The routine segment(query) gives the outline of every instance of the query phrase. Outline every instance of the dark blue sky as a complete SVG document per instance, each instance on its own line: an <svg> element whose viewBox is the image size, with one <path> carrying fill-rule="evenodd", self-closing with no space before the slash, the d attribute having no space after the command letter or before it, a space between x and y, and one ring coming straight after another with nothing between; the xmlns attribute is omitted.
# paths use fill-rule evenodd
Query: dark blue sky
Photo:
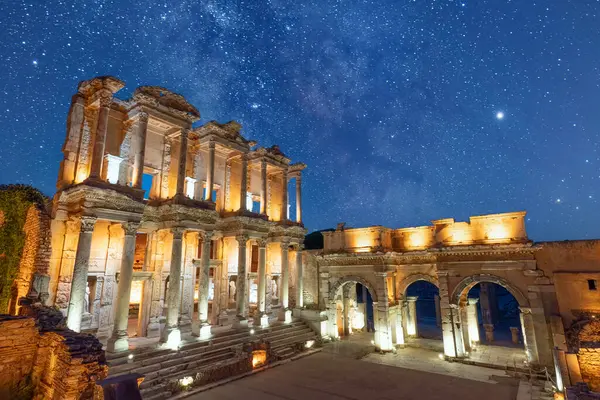
<svg viewBox="0 0 600 400"><path fill-rule="evenodd" d="M396 227L428 224L431 219L520 210L528 210L528 233L533 240L600 238L600 143L600 2L596 0L558 1L420 1L198 1L13 1L0 3L0 183L27 182L52 195L59 165L69 103L79 81L98 75L114 74L128 84L118 96L126 97L139 85L162 85L185 96L201 110L202 120L241 121L245 136L267 146L278 144L292 159L309 164L304 176L304 218L308 230L332 227L342 220L353 226L380 224Z"/></svg>

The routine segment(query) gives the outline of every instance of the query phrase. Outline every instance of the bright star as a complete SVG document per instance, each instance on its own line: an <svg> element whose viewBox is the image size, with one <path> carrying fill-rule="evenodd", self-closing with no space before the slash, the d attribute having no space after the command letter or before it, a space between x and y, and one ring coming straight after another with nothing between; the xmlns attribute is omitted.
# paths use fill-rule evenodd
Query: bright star
<svg viewBox="0 0 600 400"><path fill-rule="evenodd" d="M38 61L36 60L34 60L33 59L32 64L37 66L38 65Z"/></svg>
<svg viewBox="0 0 600 400"><path fill-rule="evenodd" d="M498 111L500 112L497 112L496 117L498 120L502 120L504 117L504 113L502 111Z"/></svg>

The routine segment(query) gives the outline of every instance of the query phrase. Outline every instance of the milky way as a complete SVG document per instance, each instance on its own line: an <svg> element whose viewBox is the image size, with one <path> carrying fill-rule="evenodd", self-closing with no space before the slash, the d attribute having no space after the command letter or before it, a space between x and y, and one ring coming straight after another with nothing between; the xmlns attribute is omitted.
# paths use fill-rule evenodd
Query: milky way
<svg viewBox="0 0 600 400"><path fill-rule="evenodd" d="M245 136L267 146L277 143L292 160L308 163L303 182L304 219L308 230L327 228L345 220L351 227L378 224L394 227L422 225L436 219L527 209L529 236L536 240L574 239L600 237L600 144L600 2L595 0L559 1L324 1L102 1L9 1L0 3L0 183L20 182L34 185L50 195L54 192L70 99L79 81L98 75L115 75L128 84L117 96L127 98L138 85L162 85L184 96L202 112L202 122L239 120Z"/></svg>

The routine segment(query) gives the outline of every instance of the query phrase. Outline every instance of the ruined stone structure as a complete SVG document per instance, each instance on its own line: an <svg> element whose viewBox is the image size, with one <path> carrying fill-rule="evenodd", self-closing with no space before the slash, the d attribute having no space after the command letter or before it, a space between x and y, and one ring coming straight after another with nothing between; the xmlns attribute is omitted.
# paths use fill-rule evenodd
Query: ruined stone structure
<svg viewBox="0 0 600 400"><path fill-rule="evenodd" d="M478 332L477 299L468 299L469 290L478 283L495 283L507 289L518 303L526 357L530 364L554 368L556 357L565 361L556 363L564 366L565 386L584 380L597 390L598 373L596 351L600 344L592 345L589 322L600 316L600 300L596 286L600 279L600 241L534 243L527 238L524 221L525 211L471 217L469 222L459 222L449 219L432 221L432 226L394 229L379 226L364 228L347 228L340 223L335 231L324 231L324 250L310 251L305 262L305 276L312 271L314 280L318 271L318 289L312 289L322 311L321 333L336 338L348 332L352 317L347 314L356 308L355 290L351 286L359 283L370 292L373 302L375 330L374 342L381 350L391 350L395 345L404 344L406 336L417 336L415 298L406 295L408 286L419 280L430 282L439 288L438 311L443 333L444 356L451 358L468 358L471 347L479 343L481 334L493 335L493 331ZM587 342L581 349L566 345L565 331L582 315L587 316ZM483 321L486 328L494 326L489 322Z"/></svg>
<svg viewBox="0 0 600 400"><path fill-rule="evenodd" d="M91 332L107 343L108 352L128 350L128 323L131 312L137 313L136 336L159 337L165 343L178 344L181 329L190 329L197 336L209 336L211 325L247 326L249 316L257 324L267 325L269 316L291 319L290 301L302 305L302 291L289 293L290 265L299 266L293 270L302 277L302 245L305 232L301 218L301 176L304 164L293 164L277 146L263 148L241 135L241 125L234 121L223 124L213 121L197 127L192 124L200 119L200 113L181 96L161 87L138 86L131 99L121 100L113 96L125 85L118 78L104 76L81 82L73 98L67 121L67 134L51 214L48 304L55 305L67 316L67 326L73 330ZM295 221L290 220L289 198L295 195ZM289 183L295 181L295 193L288 194Z"/></svg>

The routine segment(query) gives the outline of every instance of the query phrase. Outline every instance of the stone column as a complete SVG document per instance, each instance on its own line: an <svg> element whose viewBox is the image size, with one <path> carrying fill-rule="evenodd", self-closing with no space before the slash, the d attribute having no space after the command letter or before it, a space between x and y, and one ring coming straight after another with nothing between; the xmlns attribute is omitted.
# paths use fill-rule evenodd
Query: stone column
<svg viewBox="0 0 600 400"><path fill-rule="evenodd" d="M208 338L210 335L210 325L208 321L208 301L209 285L210 255L211 239L214 232L205 232L203 238L198 290L198 321L194 323L192 333L201 338Z"/></svg>
<svg viewBox="0 0 600 400"><path fill-rule="evenodd" d="M304 306L303 301L303 269L302 250L303 246L298 244L298 248L296 252L296 270L297 274L296 285L296 307L301 308Z"/></svg>
<svg viewBox="0 0 600 400"><path fill-rule="evenodd" d="M90 178L95 178L97 179L101 177L104 158L105 147L108 125L108 119L112 102L112 94L107 91L98 92L99 98L99 108L96 132L95 137L91 167L90 172Z"/></svg>
<svg viewBox="0 0 600 400"><path fill-rule="evenodd" d="M349 318L349 313L351 305L350 293L351 285L350 283L346 283L342 289L343 313L343 328L344 336L349 336L351 332L351 324Z"/></svg>
<svg viewBox="0 0 600 400"><path fill-rule="evenodd" d="M68 304L67 324L68 328L79 333L81 326L81 322L84 305L84 298L86 294L87 280L88 271L93 229L96 221L96 217L82 216L80 229L71 284L69 306Z"/></svg>
<svg viewBox="0 0 600 400"><path fill-rule="evenodd" d="M395 329L396 335L396 343L394 344L400 345L404 345L405 343L404 332L402 324L402 307L400 304L396 306L396 314L393 329Z"/></svg>
<svg viewBox="0 0 600 400"><path fill-rule="evenodd" d="M244 153L241 160L242 162L241 174L240 193L240 208L239 206L240 211L246 211L247 183L247 172L248 168L247 155Z"/></svg>
<svg viewBox="0 0 600 400"><path fill-rule="evenodd" d="M166 325L162 333L161 338L161 343L167 343L168 347L176 349L181 341L181 336L178 323L181 295L181 289L182 257L182 239L184 231L184 227L176 227L171 229L173 238L172 245L171 260L169 276L169 284L167 296L167 310Z"/></svg>
<svg viewBox="0 0 600 400"><path fill-rule="evenodd" d="M302 223L302 200L301 187L302 179L300 174L299 172L296 178L296 220L298 223Z"/></svg>
<svg viewBox="0 0 600 400"><path fill-rule="evenodd" d="M365 285L361 285L362 287L362 298L364 305L364 316L365 332L369 332L370 328L368 322L368 300L367 289Z"/></svg>
<svg viewBox="0 0 600 400"><path fill-rule="evenodd" d="M534 324L531 308L525 307L519 307L520 311L520 319L522 328L524 345L525 350L527 358L527 361L531 364L539 364L539 358L537 348L537 343L535 335Z"/></svg>
<svg viewBox="0 0 600 400"><path fill-rule="evenodd" d="M285 221L287 220L288 206L288 175L287 168L283 170L282 177L282 198L280 221Z"/></svg>
<svg viewBox="0 0 600 400"><path fill-rule="evenodd" d="M254 319L254 324L256 325L260 324L263 328L268 326L268 317L266 314L266 278L267 280L266 271L266 246L267 242L266 239L260 239L257 241L258 247L258 277L257 300L259 313L257 318Z"/></svg>
<svg viewBox="0 0 600 400"><path fill-rule="evenodd" d="M107 351L112 352L126 351L129 349L127 329L128 325L130 294L133 275L133 267L135 259L135 247L136 235L139 224L137 223L128 222L122 224L124 232L124 240L117 294L115 308L115 312L114 329L112 335L109 339L107 345Z"/></svg>
<svg viewBox="0 0 600 400"><path fill-rule="evenodd" d="M382 351L389 351L393 349L391 330L389 318L388 288L387 285L387 273L377 272L379 273L375 273L376 281L375 289L377 301L373 300L373 308L375 331L375 346Z"/></svg>
<svg viewBox="0 0 600 400"><path fill-rule="evenodd" d="M204 196L204 200L212 201L212 197L214 178L215 151L215 143L212 139L209 143L208 161L206 181L206 190Z"/></svg>
<svg viewBox="0 0 600 400"><path fill-rule="evenodd" d="M450 303L450 299L448 279L448 271L438 271L439 286L440 304L442 323L442 327L444 354L447 357L462 357L465 355L459 310L458 306Z"/></svg>
<svg viewBox="0 0 600 400"><path fill-rule="evenodd" d="M177 173L177 177L176 196L184 195L185 179L186 176L187 146L189 129L182 129L180 138L179 163Z"/></svg>
<svg viewBox="0 0 600 400"><path fill-rule="evenodd" d="M260 214L267 214L267 164L265 160L261 160L261 183L260 196L261 200L260 205Z"/></svg>
<svg viewBox="0 0 600 400"><path fill-rule="evenodd" d="M281 249L281 271L280 292L281 310L280 314L279 319L287 322L291 322L291 312L289 309L289 262L288 258L289 246L289 241L283 241L280 243Z"/></svg>
<svg viewBox="0 0 600 400"><path fill-rule="evenodd" d="M138 188L142 188L142 182L144 166L146 137L147 135L148 114L145 112L140 112L138 115L138 124L137 128L138 142L139 148L135 150L134 155L134 178L133 187Z"/></svg>
<svg viewBox="0 0 600 400"><path fill-rule="evenodd" d="M247 327L248 323L247 322L246 307L247 299L246 295L247 277L246 252L247 241L249 240L248 235L237 235L236 239L238 243L238 266L235 297L236 297L236 320L234 324L234 328L242 328Z"/></svg>
<svg viewBox="0 0 600 400"><path fill-rule="evenodd" d="M436 317L436 323L437 327L441 327L441 316L440 303L440 299L439 294L435 294L434 297L434 301Z"/></svg>
<svg viewBox="0 0 600 400"><path fill-rule="evenodd" d="M478 325L477 305L478 299L476 298L468 298L467 313L467 328L469 340L472 346L473 345L479 344L480 340Z"/></svg>
<svg viewBox="0 0 600 400"><path fill-rule="evenodd" d="M416 337L418 335L417 324L416 306L416 302L418 298L417 296L408 296L407 299L408 304L407 333L410 336Z"/></svg>

